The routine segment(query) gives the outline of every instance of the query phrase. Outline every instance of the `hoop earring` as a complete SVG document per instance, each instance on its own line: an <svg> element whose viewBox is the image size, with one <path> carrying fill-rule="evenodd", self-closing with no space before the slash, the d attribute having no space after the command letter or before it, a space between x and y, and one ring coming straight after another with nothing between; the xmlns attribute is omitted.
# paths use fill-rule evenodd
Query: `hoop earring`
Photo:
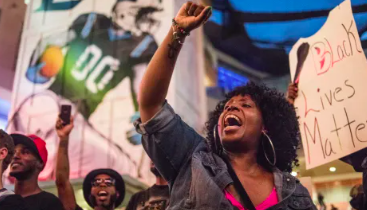
<svg viewBox="0 0 367 210"><path fill-rule="evenodd" d="M270 137L263 131L262 133L263 133L266 138L267 138L269 142L273 152L273 156L274 158L273 162L271 162L266 152L264 145L264 141L262 141L262 145L264 154L266 159L270 165L274 167L276 164L276 154L274 146L272 141Z"/></svg>
<svg viewBox="0 0 367 210"><path fill-rule="evenodd" d="M222 155L223 151L222 144L221 146L220 138L218 132L218 125L217 123L214 127L213 132L215 152L216 153L220 156Z"/></svg>

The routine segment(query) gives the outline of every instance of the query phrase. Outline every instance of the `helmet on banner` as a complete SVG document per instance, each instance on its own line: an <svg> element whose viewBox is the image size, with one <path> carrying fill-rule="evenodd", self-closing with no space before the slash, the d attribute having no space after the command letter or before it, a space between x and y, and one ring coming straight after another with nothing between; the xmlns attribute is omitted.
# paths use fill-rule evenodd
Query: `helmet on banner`
<svg viewBox="0 0 367 210"><path fill-rule="evenodd" d="M51 46L46 49L41 57L41 62L43 62L45 64L43 68L41 70L41 75L46 77L47 78L51 78L55 76L61 69L64 64L64 56L60 47L55 46Z"/></svg>

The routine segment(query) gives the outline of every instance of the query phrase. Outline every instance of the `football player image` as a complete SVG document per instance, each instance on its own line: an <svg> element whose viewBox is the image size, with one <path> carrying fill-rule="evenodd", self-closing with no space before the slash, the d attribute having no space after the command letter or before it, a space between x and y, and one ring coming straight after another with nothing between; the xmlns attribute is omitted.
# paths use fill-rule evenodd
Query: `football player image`
<svg viewBox="0 0 367 210"><path fill-rule="evenodd" d="M138 111L137 91L141 76L157 48L157 43L152 35L161 23L153 16L163 10L157 0L154 5L143 5L135 0L117 0L112 8L110 17L97 13L87 13L79 15L73 22L66 32L53 35L41 39L33 53L25 77L35 86L37 90L20 103L13 111L13 115L10 119L8 129L13 132L35 133L46 140L51 159L55 159L58 142L54 128L51 122L60 111L60 106L64 104L71 105L75 121L75 131L71 134L70 149L71 178L83 177L92 169L104 167L112 168L123 174L140 177L139 171L144 158L144 153L141 147L135 149L134 145L139 144L140 137L136 133L131 121L139 116ZM54 177L55 161L50 161L39 178L46 180ZM121 87L121 83L130 84L122 91L128 93L129 99L111 94L111 90ZM124 135L118 132L118 130L124 130ZM125 108L127 100L130 108ZM115 122L123 121L122 125ZM136 157L131 157L132 152Z"/></svg>

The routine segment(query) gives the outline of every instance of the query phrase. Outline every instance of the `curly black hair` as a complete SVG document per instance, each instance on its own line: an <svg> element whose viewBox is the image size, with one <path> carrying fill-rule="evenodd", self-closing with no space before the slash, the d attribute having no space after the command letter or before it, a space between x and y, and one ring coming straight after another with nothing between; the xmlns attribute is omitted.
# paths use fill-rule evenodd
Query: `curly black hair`
<svg viewBox="0 0 367 210"><path fill-rule="evenodd" d="M263 84L256 84L250 81L247 85L237 88L226 95L224 100L219 103L216 108L210 115L209 121L206 124L207 135L206 139L211 151L218 154L218 152L215 146L215 139L213 131L223 110L225 105L232 97L240 95L244 96L247 95L253 100L261 112L265 129L267 130L267 133L271 139L275 148L276 158L277 159L276 166L278 169L284 172L291 172L293 166L298 166L298 161L296 152L299 147L300 134L299 127L295 111L292 105L287 102L283 94L274 89L270 89ZM266 160L262 144L259 144L258 163L266 169L271 171L272 169L271 165ZM270 147L265 149L270 159L273 155ZM267 141L266 137L262 135L261 140Z"/></svg>

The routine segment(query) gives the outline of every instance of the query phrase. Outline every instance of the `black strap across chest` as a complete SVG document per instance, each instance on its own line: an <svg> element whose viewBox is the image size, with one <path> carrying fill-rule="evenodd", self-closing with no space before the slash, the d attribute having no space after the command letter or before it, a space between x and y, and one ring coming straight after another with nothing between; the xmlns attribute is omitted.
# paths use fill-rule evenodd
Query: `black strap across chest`
<svg viewBox="0 0 367 210"><path fill-rule="evenodd" d="M246 191L242 185L236 174L229 161L227 157L223 157L228 169L228 171L233 181L234 186L237 192L240 196L242 201L245 206L246 209L251 210L256 210L248 195Z"/></svg>

